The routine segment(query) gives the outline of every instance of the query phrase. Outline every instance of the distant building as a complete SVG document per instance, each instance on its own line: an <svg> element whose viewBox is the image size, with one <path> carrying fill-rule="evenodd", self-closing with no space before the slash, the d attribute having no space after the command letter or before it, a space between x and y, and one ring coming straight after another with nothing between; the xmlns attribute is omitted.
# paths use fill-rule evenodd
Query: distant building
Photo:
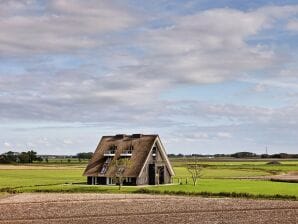
<svg viewBox="0 0 298 224"><path fill-rule="evenodd" d="M122 158L128 158L130 165L123 171L124 185L151 185L171 183L171 177L175 174L168 158L164 147L158 135L146 135L140 134L126 135L121 134L114 136L103 136L100 141L97 148L94 153L92 158L87 166L83 175L87 177L87 184L107 185L114 184L115 173L117 172L115 164L115 160L118 160Z"/></svg>

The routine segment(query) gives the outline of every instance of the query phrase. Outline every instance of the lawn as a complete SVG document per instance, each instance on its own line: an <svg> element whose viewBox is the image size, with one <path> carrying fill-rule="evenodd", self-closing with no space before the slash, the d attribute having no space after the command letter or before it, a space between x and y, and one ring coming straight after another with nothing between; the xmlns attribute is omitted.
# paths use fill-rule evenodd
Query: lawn
<svg viewBox="0 0 298 224"><path fill-rule="evenodd" d="M0 167L0 188L6 188L8 187L13 188L17 187L20 188L26 186L44 185L57 184L71 183L78 182L83 182L87 179L82 176L83 170L79 168L63 167L59 167L55 168L51 167L40 167L34 166L36 167L28 166L30 167L22 166L22 168L16 165L16 169L8 168L10 169L3 169L5 168L2 164Z"/></svg>
<svg viewBox="0 0 298 224"><path fill-rule="evenodd" d="M298 171L298 161L283 161L281 165L266 165L266 162L243 161L239 162L201 162L206 166L202 172L202 176L197 185L193 187L190 175L187 170L185 162L173 162L176 175L173 185L137 187L124 187L119 191L117 186L95 186L85 185L86 179L82 174L86 164L72 164L46 163L26 165L0 165L0 192L30 192L91 192L120 193L129 193L138 192L141 188L145 188L152 193L172 193L199 194L206 191L209 195L221 193L243 193L251 195L265 195L274 197L277 194L284 196L293 196L298 198L298 183L288 183L274 182L262 180L248 180L246 179L240 180L236 178L258 178L264 176L268 176L274 173L281 173L294 170ZM183 183L178 185L178 179Z"/></svg>
<svg viewBox="0 0 298 224"><path fill-rule="evenodd" d="M203 179L198 182L196 186L194 186L190 183L188 184L165 186L158 186L150 187L150 189L158 190L163 192L166 191L171 191L176 192L180 191L189 192L210 192L212 193L227 192L246 193L256 195L274 195L278 194L283 195L290 195L298 197L298 185L295 183L289 183L275 182L259 180L236 180L226 179L222 180L218 179Z"/></svg>
<svg viewBox="0 0 298 224"><path fill-rule="evenodd" d="M255 177L262 176L271 175L270 172L264 171L264 170L244 169L221 168L210 167L206 167L208 168L203 169L201 178L205 179L208 178L216 178L214 179L221 178L230 178L249 177ZM190 177L190 173L188 172L186 167L174 167L175 174L177 178L183 178Z"/></svg>

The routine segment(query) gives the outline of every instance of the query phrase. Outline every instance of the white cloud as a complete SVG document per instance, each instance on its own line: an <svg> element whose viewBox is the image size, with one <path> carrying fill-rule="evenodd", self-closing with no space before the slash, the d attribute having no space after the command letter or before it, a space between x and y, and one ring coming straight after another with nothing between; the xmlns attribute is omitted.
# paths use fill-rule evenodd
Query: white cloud
<svg viewBox="0 0 298 224"><path fill-rule="evenodd" d="M149 50L149 56L145 58L144 64L150 65L149 71L144 75L159 73L163 74L163 78L176 82L197 83L212 83L240 77L250 72L269 68L280 60L276 53L265 45L252 45L247 43L247 39L258 34L262 30L266 28L271 18L257 11L247 12L231 9L211 9L191 15L184 16L173 19L172 25L167 27L156 29L149 29L140 39L144 45L144 49Z"/></svg>
<svg viewBox="0 0 298 224"><path fill-rule="evenodd" d="M9 3L6 1L0 1L0 8L6 9L0 11L0 29L2 30L0 40L0 50L2 55L6 54L13 55L25 54L26 56L37 53L54 53L73 52L80 49L92 48L100 46L105 42L107 45L108 39L104 40L104 36L100 35L124 29L134 25L137 21L126 8L121 8L108 1L96 1L92 0L84 1L72 0L68 1L60 0L54 0L42 5L37 1L13 1Z"/></svg>
<svg viewBox="0 0 298 224"><path fill-rule="evenodd" d="M217 135L218 137L223 138L231 138L232 137L231 133L225 132L218 132Z"/></svg>
<svg viewBox="0 0 298 224"><path fill-rule="evenodd" d="M11 144L8 142L4 142L4 144L3 145L7 148L11 148Z"/></svg>
<svg viewBox="0 0 298 224"><path fill-rule="evenodd" d="M289 23L287 25L287 29L293 31L298 31L298 20L291 20L293 21L289 21Z"/></svg>
<svg viewBox="0 0 298 224"><path fill-rule="evenodd" d="M263 84L263 83L259 83L256 85L255 86L253 89L255 92L264 92L266 89L266 85Z"/></svg>
<svg viewBox="0 0 298 224"><path fill-rule="evenodd" d="M286 84L284 76L295 76L295 71L284 70L279 73L283 78L273 80L264 78L263 72L279 70L287 62L277 49L265 42L258 42L258 35L264 31L274 30L277 22L291 20L286 28L295 27L293 18L298 11L297 6L276 6L247 11L226 8L205 10L188 15L182 15L164 18L158 17L169 25L165 27L152 25L151 17L141 18L126 8L122 8L110 1L48 1L46 5L31 1L2 1L0 9L0 49L2 58L12 58L20 64L25 63L23 71L13 75L0 72L0 121L30 120L41 121L92 122L113 129L129 128L159 130L165 127L175 136L170 129L177 127L186 132L180 135L192 141L207 141L211 139L235 139L239 130L245 136L245 125L251 125L250 130L252 137L255 128L264 128L270 133L268 124L275 124L274 137L279 126L283 124L295 127L298 111L296 104L279 108L271 108L256 106L244 106L233 104L217 104L213 102L166 100L160 98L161 93L182 84L200 85L244 78L249 80L252 73L258 71L260 75L253 83L263 83L254 89L259 91L276 86L296 88L295 79L289 79ZM82 64L71 69L48 62L48 55L55 57L57 53L61 53L75 57L75 62L67 62L72 65L78 61ZM39 136L32 144L53 147L53 139L43 139ZM63 138L57 140L58 144L65 145L70 144L70 139ZM131 28L138 25L139 19L143 19L143 23L131 32ZM36 54L43 55L44 59L40 59ZM230 126L219 126L223 123Z"/></svg>
<svg viewBox="0 0 298 224"><path fill-rule="evenodd" d="M73 144L73 141L70 139L64 139L63 142L64 144L69 145Z"/></svg>

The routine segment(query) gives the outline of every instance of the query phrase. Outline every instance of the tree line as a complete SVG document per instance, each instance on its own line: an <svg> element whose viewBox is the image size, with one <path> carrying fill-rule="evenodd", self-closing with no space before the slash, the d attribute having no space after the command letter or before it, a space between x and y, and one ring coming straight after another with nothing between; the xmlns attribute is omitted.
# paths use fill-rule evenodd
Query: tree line
<svg viewBox="0 0 298 224"><path fill-rule="evenodd" d="M47 164L49 161L48 156L44 155L40 155L38 156L36 151L30 150L28 151L20 152L16 152L10 151L0 154L0 163L33 163L34 161L41 162L45 161ZM79 153L78 153L74 156L55 156L55 160L56 159L68 158L68 163L72 162L71 161L70 158L77 158L81 163L81 160L90 160L93 154L92 152L81 152ZM62 159L61 162L62 164Z"/></svg>
<svg viewBox="0 0 298 224"><path fill-rule="evenodd" d="M37 156L37 154L35 151L31 150L30 151L24 152L15 152L9 151L0 155L0 163L32 163L35 161L43 162L43 158L39 156Z"/></svg>
<svg viewBox="0 0 298 224"><path fill-rule="evenodd" d="M195 157L212 158L224 157L233 158L276 158L286 159L297 158L298 158L298 154L279 153L275 154L258 154L250 152L235 152L237 153L229 154L210 154L206 155L202 154L181 154L183 153L175 154L169 154L167 155L171 158Z"/></svg>

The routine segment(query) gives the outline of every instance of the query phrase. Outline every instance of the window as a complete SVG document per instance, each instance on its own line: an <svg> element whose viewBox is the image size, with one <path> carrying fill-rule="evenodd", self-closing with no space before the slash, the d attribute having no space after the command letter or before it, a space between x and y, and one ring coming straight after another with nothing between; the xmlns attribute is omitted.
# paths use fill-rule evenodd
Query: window
<svg viewBox="0 0 298 224"><path fill-rule="evenodd" d="M152 152L152 154L156 154L157 149L155 148L157 147L153 147Z"/></svg>

